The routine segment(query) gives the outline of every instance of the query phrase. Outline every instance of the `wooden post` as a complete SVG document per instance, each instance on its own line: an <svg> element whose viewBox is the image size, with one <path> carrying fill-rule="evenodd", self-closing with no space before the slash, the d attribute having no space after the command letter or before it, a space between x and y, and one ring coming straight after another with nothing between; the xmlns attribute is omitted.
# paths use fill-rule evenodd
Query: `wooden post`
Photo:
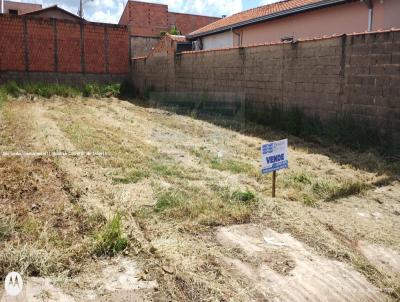
<svg viewBox="0 0 400 302"><path fill-rule="evenodd" d="M275 198L276 196L276 171L273 171L272 180L272 197Z"/></svg>

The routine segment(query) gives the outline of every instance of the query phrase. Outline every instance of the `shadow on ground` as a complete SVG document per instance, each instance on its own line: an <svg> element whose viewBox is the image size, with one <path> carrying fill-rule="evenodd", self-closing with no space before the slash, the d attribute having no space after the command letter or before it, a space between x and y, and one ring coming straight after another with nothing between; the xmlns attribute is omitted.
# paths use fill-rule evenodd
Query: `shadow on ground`
<svg viewBox="0 0 400 302"><path fill-rule="evenodd" d="M323 137L316 136L308 137L302 137L294 136L283 131L274 129L261 124L247 121L242 116L233 110L232 114L220 114L218 110L214 112L212 110L202 111L185 106L181 107L176 105L170 106L160 103L152 101L136 99L127 101L136 105L148 108L159 108L176 114L189 116L209 122L215 125L239 132L239 133L256 137L269 141L279 140L283 138L288 138L290 142L290 146L295 149L304 151L308 153L324 155L328 157L333 161L341 165L348 165L361 170L386 176L382 182L375 184L378 187L388 185L394 181L400 180L400 159L399 155L384 155L384 152L372 148L364 150L353 149L342 145L330 142Z"/></svg>

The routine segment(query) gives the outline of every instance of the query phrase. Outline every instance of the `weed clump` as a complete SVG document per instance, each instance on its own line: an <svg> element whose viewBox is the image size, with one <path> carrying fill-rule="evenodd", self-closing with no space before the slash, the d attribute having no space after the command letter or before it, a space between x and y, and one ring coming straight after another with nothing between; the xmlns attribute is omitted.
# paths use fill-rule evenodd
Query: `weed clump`
<svg viewBox="0 0 400 302"><path fill-rule="evenodd" d="M7 94L4 89L0 88L0 108L2 107L7 100Z"/></svg>
<svg viewBox="0 0 400 302"><path fill-rule="evenodd" d="M223 171L227 171L238 174L241 173L247 173L251 171L252 170L252 166L246 163L234 160L228 159L226 160L222 159L215 158L211 160L210 165L211 168L216 170Z"/></svg>
<svg viewBox="0 0 400 302"><path fill-rule="evenodd" d="M143 179L149 177L150 175L147 171L141 170L134 170L130 171L124 175L123 176L113 177L113 183L116 184L132 184L137 183Z"/></svg>
<svg viewBox="0 0 400 302"><path fill-rule="evenodd" d="M340 186L334 189L327 201L335 200L346 197L360 194L364 191L369 187L368 185L359 181L351 182L352 181L347 181Z"/></svg>
<svg viewBox="0 0 400 302"><path fill-rule="evenodd" d="M107 97L112 97L110 96L118 97L120 94L121 85L119 84L114 84L106 85L102 86L97 84L86 84L83 89L83 96L86 97L94 96Z"/></svg>
<svg viewBox="0 0 400 302"><path fill-rule="evenodd" d="M118 212L104 227L103 230L98 233L95 238L95 244L94 253L98 256L113 256L125 250L128 246L128 239L124 236L122 228L122 220L121 216Z"/></svg>
<svg viewBox="0 0 400 302"><path fill-rule="evenodd" d="M0 275L3 276L12 271L17 271L23 275L36 276L46 276L64 270L65 268L60 260L61 255L54 251L46 250L35 245L28 245L30 244L16 246L11 244L6 244L2 249L2 253L0 253Z"/></svg>
<svg viewBox="0 0 400 302"><path fill-rule="evenodd" d="M14 97L30 94L40 96L45 98L49 98L53 96L70 97L76 97L81 95L85 97L109 97L113 96L116 97L120 96L121 90L121 84L97 85L99 84L87 84L82 88L78 88L65 85L57 84L35 83L27 83L19 84L14 81L12 81L0 86L0 105L3 103L7 95Z"/></svg>
<svg viewBox="0 0 400 302"><path fill-rule="evenodd" d="M244 202L244 203L253 201L255 198L255 194L252 192L248 190L244 191L235 191L232 195L232 199L235 201Z"/></svg>
<svg viewBox="0 0 400 302"><path fill-rule="evenodd" d="M299 199L306 205L313 206L319 201L331 202L341 198L355 195L359 195L369 187L367 184L359 181L344 181L343 183L325 179L314 175L308 172L300 171L302 172L293 173L285 179L285 185L293 189L298 192L297 197Z"/></svg>
<svg viewBox="0 0 400 302"><path fill-rule="evenodd" d="M183 203L185 199L185 195L183 192L177 191L169 191L162 194L157 198L157 202L154 209L155 212L159 213L163 212L169 208L177 207L179 205Z"/></svg>

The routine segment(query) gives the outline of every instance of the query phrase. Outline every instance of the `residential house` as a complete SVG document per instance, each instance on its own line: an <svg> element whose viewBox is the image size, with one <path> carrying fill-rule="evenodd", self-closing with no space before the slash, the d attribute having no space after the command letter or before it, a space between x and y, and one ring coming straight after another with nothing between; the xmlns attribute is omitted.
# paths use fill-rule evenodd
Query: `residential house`
<svg viewBox="0 0 400 302"><path fill-rule="evenodd" d="M41 18L50 18L64 20L77 21L81 21L85 20L76 15L55 5L54 6L46 7L46 8L27 13L23 14L25 16Z"/></svg>
<svg viewBox="0 0 400 302"><path fill-rule="evenodd" d="M187 38L196 42L197 47L204 50L252 45L272 42L311 38L349 33L382 30L394 28L400 28L400 0L286 0L248 10L217 21L190 33Z"/></svg>

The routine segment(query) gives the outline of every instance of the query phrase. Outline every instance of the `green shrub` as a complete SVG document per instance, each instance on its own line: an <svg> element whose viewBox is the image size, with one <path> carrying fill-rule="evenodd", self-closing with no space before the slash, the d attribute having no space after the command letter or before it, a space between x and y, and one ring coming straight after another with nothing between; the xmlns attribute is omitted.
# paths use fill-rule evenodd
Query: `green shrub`
<svg viewBox="0 0 400 302"><path fill-rule="evenodd" d="M124 235L122 229L122 220L121 216L118 212L105 226L103 229L96 237L94 252L97 256L113 256L125 250L128 246L128 240Z"/></svg>
<svg viewBox="0 0 400 302"><path fill-rule="evenodd" d="M117 97L120 95L121 85L122 84L108 84L110 85L100 86L100 91L102 96L110 96Z"/></svg>
<svg viewBox="0 0 400 302"><path fill-rule="evenodd" d="M0 87L0 103L4 101L4 95L9 95L15 97L26 94L31 94L40 96L45 98L49 98L53 96L70 97L75 97L81 95L88 97L93 96L108 97L112 96L117 97L120 95L121 85L119 84L100 85L96 84L87 84L82 88L75 88L70 86L57 84L34 83L30 83L18 84L12 81Z"/></svg>
<svg viewBox="0 0 400 302"><path fill-rule="evenodd" d="M83 95L84 97L88 97L101 94L100 93L100 92L97 85L91 84L86 84L83 88Z"/></svg>
<svg viewBox="0 0 400 302"><path fill-rule="evenodd" d="M5 93L14 97L18 97L22 92L20 88L16 82L15 81L11 81L3 85L3 89L5 92Z"/></svg>
<svg viewBox="0 0 400 302"><path fill-rule="evenodd" d="M100 85L96 84L86 84L83 88L83 96L86 97L93 97L97 96L102 97L110 97L112 96L117 97L120 95L120 91L121 85L119 84Z"/></svg>
<svg viewBox="0 0 400 302"><path fill-rule="evenodd" d="M49 98L53 96L70 97L75 97L79 95L80 95L80 91L77 89L69 86L56 84L31 83L29 83L21 86L24 93L32 94L40 96L45 98Z"/></svg>

